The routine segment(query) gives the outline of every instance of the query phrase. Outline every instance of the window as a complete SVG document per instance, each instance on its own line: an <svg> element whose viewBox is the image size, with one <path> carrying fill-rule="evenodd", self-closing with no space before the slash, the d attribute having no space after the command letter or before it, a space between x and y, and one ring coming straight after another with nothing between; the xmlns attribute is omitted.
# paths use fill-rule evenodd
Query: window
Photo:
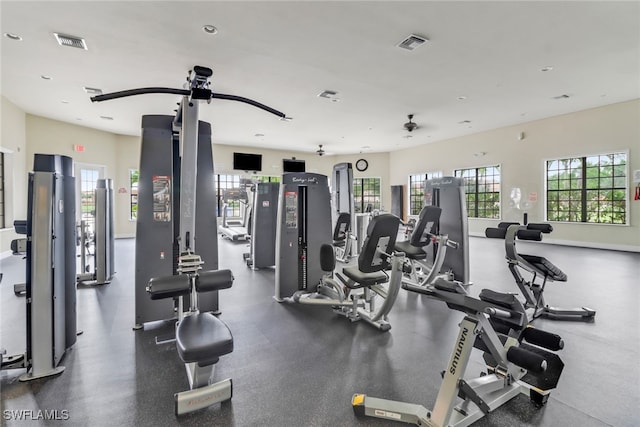
<svg viewBox="0 0 640 427"><path fill-rule="evenodd" d="M5 158L4 153L0 152L0 229L5 228L6 217L5 212L6 207L5 202L5 169L4 164Z"/></svg>
<svg viewBox="0 0 640 427"><path fill-rule="evenodd" d="M368 206L371 205L372 210L381 209L381 178L355 178L353 181L353 189L354 207L355 213L361 213L366 211Z"/></svg>
<svg viewBox="0 0 640 427"><path fill-rule="evenodd" d="M607 154L551 160L546 161L546 220L551 221L578 222L609 224L627 224L627 153L614 153Z"/></svg>
<svg viewBox="0 0 640 427"><path fill-rule="evenodd" d="M500 166L485 167L456 170L454 176L463 178L465 182L466 203L467 207L468 217L496 219L500 219Z"/></svg>
<svg viewBox="0 0 640 427"><path fill-rule="evenodd" d="M99 170L95 169L86 169L82 168L80 171L80 181L81 197L80 199L81 219L86 221L90 230L93 231L95 227L95 202L96 204L95 196L95 192L97 181L99 177Z"/></svg>
<svg viewBox="0 0 640 427"><path fill-rule="evenodd" d="M256 176L251 180L254 182L270 182L279 183L282 181L281 180L280 176Z"/></svg>
<svg viewBox="0 0 640 427"><path fill-rule="evenodd" d="M130 219L133 220L137 219L138 194L139 170L129 170L130 186Z"/></svg>
<svg viewBox="0 0 640 427"><path fill-rule="evenodd" d="M216 212L217 216L222 216L223 208L226 201L224 198L226 189L227 190L240 188L240 176L236 175L214 175L214 185L216 190L217 200L217 207ZM227 217L240 217L240 204L238 200L230 200L227 205Z"/></svg>
<svg viewBox="0 0 640 427"><path fill-rule="evenodd" d="M424 206L424 181L435 178L442 177L442 172L427 172L429 173L418 174L409 176L409 215L418 215Z"/></svg>

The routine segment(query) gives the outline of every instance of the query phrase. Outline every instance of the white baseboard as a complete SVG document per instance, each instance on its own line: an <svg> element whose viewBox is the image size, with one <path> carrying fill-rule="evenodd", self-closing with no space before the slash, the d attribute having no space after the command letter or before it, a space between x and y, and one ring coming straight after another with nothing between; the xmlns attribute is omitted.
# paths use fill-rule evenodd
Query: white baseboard
<svg viewBox="0 0 640 427"><path fill-rule="evenodd" d="M122 239L135 238L135 233L131 233L129 234L121 234L115 235L115 239Z"/></svg>
<svg viewBox="0 0 640 427"><path fill-rule="evenodd" d="M555 239L545 237L540 243L567 246L589 248L620 251L640 253L640 246L629 245L613 244L597 242L591 242L575 241ZM485 237L484 233L476 232L470 232L469 235L475 237Z"/></svg>

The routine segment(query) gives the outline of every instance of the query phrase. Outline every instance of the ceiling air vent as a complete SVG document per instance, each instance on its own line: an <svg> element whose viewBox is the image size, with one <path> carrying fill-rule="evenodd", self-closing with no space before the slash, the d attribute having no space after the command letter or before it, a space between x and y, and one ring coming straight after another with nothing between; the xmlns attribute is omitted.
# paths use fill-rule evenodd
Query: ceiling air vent
<svg viewBox="0 0 640 427"><path fill-rule="evenodd" d="M93 95L100 95L104 92L100 89L98 88L86 87L86 86L82 88L84 89L86 93Z"/></svg>
<svg viewBox="0 0 640 427"><path fill-rule="evenodd" d="M86 50L88 49L85 40L79 37L71 36L58 33L53 33L58 43L62 46L72 47Z"/></svg>
<svg viewBox="0 0 640 427"><path fill-rule="evenodd" d="M428 39L424 37L413 34L411 34L398 44L397 47L408 50L413 50L420 46L428 41Z"/></svg>

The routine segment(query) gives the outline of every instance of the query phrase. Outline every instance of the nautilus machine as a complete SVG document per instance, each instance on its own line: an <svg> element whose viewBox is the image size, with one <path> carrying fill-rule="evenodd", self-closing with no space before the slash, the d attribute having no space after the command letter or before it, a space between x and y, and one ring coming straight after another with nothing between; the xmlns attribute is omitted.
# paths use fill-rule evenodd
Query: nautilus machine
<svg viewBox="0 0 640 427"><path fill-rule="evenodd" d="M199 106L203 102L210 103L212 99L225 99L247 103L283 118L284 114L258 102L238 96L213 93L210 88L211 69L196 65L189 73L184 89L153 87L129 90L92 97L92 101L102 101L142 94L170 94L183 96L176 116L143 116L136 240L136 323L141 328L145 322L172 318L177 310L176 336L175 340L178 353L186 368L191 390L175 394L175 411L177 415L203 408L215 403L231 400L232 384L230 379L213 383L214 367L220 357L233 351L233 338L227 326L212 313L218 310L217 291L232 286L233 276L230 270L217 270L217 229L215 217L215 194L213 186L213 161L211 143L211 124L198 121Z"/></svg>

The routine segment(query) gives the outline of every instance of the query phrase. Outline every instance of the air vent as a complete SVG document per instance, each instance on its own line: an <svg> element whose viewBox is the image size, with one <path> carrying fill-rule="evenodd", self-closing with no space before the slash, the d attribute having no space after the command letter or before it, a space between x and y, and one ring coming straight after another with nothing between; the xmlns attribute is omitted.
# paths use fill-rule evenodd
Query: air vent
<svg viewBox="0 0 640 427"><path fill-rule="evenodd" d="M84 89L86 93L93 95L100 95L104 92L100 89L98 88L86 87L86 86L82 88Z"/></svg>
<svg viewBox="0 0 640 427"><path fill-rule="evenodd" d="M58 43L62 46L72 47L81 49L86 50L88 49L85 40L79 37L71 36L58 33L53 33Z"/></svg>
<svg viewBox="0 0 640 427"><path fill-rule="evenodd" d="M113 117L107 116L100 116L101 119L108 120L114 120Z"/></svg>
<svg viewBox="0 0 640 427"><path fill-rule="evenodd" d="M316 95L319 97L330 99L336 99L337 95L337 93L336 91L326 90Z"/></svg>
<svg viewBox="0 0 640 427"><path fill-rule="evenodd" d="M413 34L411 34L396 46L403 49L409 50L413 50L420 46L428 41L428 39L424 37Z"/></svg>
<svg viewBox="0 0 640 427"><path fill-rule="evenodd" d="M570 96L566 94L561 94L563 95L555 96L551 99L559 100L562 99L566 99L570 98Z"/></svg>

